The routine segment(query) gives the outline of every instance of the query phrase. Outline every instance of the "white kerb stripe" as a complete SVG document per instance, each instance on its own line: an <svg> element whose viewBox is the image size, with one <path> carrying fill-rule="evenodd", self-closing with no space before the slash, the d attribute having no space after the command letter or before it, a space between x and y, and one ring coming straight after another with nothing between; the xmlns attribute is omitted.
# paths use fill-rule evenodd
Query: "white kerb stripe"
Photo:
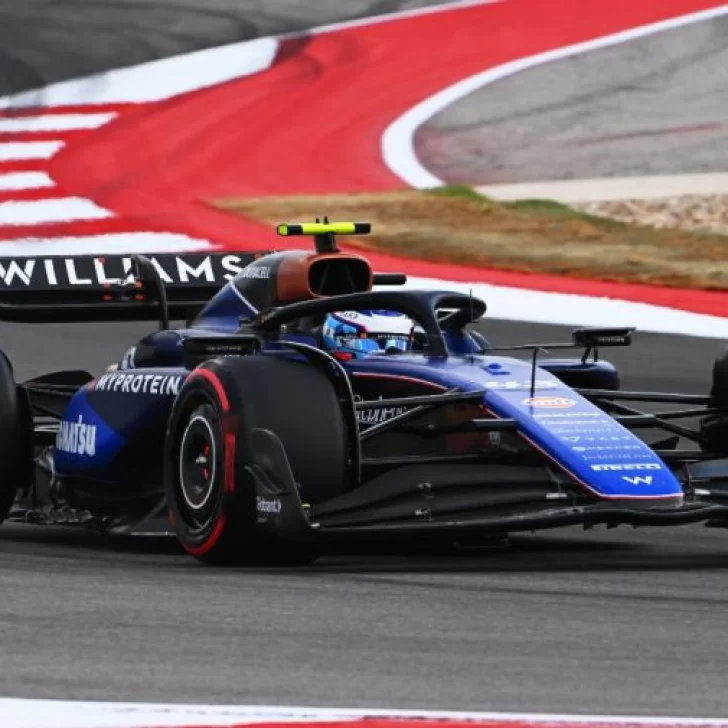
<svg viewBox="0 0 728 728"><path fill-rule="evenodd" d="M28 225L89 219L100 219L114 216L111 212L99 207L91 201L80 197L69 197L65 198L25 201L11 201L0 203L0 225Z"/></svg>
<svg viewBox="0 0 728 728"><path fill-rule="evenodd" d="M372 717L387 719L416 718L443 721L446 727L448 721L476 721L499 722L514 721L555 725L560 726L597 724L630 727L651 726L658 727L727 728L728 720L678 717L532 714L419 710L330 708L287 706L257 706L133 703L114 703L29 699L0 698L0 713L3 717L3 728L48 728L51 724L55 728L131 728L135 726L189 726L193 725L218 726L279 722L295 724L302 722L343 722Z"/></svg>
<svg viewBox="0 0 728 728"><path fill-rule="evenodd" d="M0 174L0 189L5 191L10 190L35 189L55 186L53 180L45 172L16 172L12 173Z"/></svg>
<svg viewBox="0 0 728 728"><path fill-rule="evenodd" d="M88 114L49 114L25 117L0 118L0 133L32 132L63 131L90 129L98 128L115 118L116 113L90 113Z"/></svg>
<svg viewBox="0 0 728 728"><path fill-rule="evenodd" d="M35 105L52 106L71 104L97 104L123 102L138 103L159 101L184 93L201 89L265 70L272 64L279 44L274 38L265 37L258 39L202 50L96 74L87 77L54 83L46 87L0 98L0 108L16 108Z"/></svg>
<svg viewBox="0 0 728 728"><path fill-rule="evenodd" d="M44 141L42 142L8 142L0 143L0 161L8 161L32 159L46 159L50 158L60 150L64 144L62 141Z"/></svg>
<svg viewBox="0 0 728 728"><path fill-rule="evenodd" d="M193 238L183 234L155 232L126 232L78 236L68 236L48 238L28 238L0 241L0 257L21 257L59 255L76 255L152 253L173 253L187 251L204 251L214 248L213 242L207 240Z"/></svg>
<svg viewBox="0 0 728 728"><path fill-rule="evenodd" d="M442 186L443 181L424 168L417 158L414 149L414 136L419 127L443 109L486 85L529 68L582 53L615 45L664 31L728 14L728 4L718 7L630 29L625 31L523 58L480 72L442 90L413 107L389 125L382 136L381 151L385 163L391 171L412 187L423 188Z"/></svg>
<svg viewBox="0 0 728 728"><path fill-rule="evenodd" d="M696 313L652 304L628 301L615 298L596 297L577 294L549 292L494 285L476 282L468 283L410 277L404 288L431 290L446 290L467 294L483 299L488 305L486 319L497 319L560 325L605 327L616 326L635 326L638 331L696 336L715 339L728 339L728 318Z"/></svg>

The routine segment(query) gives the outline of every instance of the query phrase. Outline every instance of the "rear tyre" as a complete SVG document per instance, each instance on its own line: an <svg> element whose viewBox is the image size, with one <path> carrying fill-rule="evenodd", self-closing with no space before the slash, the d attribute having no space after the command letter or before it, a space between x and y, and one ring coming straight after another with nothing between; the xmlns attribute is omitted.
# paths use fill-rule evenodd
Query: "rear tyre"
<svg viewBox="0 0 728 728"><path fill-rule="evenodd" d="M2 473L0 477L0 524L7 517L14 503L18 491L27 489L32 482L34 462L33 455L32 421L27 401L18 390L14 378L12 367L4 353L0 352L0 463L2 463Z"/></svg>
<svg viewBox="0 0 728 728"><path fill-rule="evenodd" d="M245 467L252 464L251 432L255 427L270 430L281 440L303 502L313 503L344 493L348 481L347 460L348 443L343 414L334 389L325 374L302 362L265 355L219 359L206 362L191 373L177 398L170 416L165 448L165 481L169 512L179 542L186 551L205 563L219 565L298 565L311 562L319 555L316 540L274 536L257 524L255 483Z"/></svg>
<svg viewBox="0 0 728 728"><path fill-rule="evenodd" d="M722 414L708 415L702 418L700 425L703 449L711 452L728 450L728 413ZM728 410L728 346L723 353L715 359L712 376L712 384L710 393L716 406Z"/></svg>

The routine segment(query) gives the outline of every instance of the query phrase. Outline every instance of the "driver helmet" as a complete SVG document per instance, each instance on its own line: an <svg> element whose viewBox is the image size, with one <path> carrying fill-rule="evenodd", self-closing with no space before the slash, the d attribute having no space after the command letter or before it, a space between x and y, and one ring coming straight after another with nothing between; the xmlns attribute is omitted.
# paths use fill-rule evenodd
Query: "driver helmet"
<svg viewBox="0 0 728 728"><path fill-rule="evenodd" d="M322 328L322 337L324 346L331 350L347 352L352 354L356 357L374 353L389 353L412 351L416 326L413 320L399 312L386 310L363 310L330 313L326 318Z"/></svg>

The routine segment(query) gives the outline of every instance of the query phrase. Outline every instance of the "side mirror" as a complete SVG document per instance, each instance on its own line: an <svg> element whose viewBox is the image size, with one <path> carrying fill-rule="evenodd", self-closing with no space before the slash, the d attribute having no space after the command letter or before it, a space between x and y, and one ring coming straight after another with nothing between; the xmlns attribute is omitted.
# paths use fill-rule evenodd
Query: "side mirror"
<svg viewBox="0 0 728 728"><path fill-rule="evenodd" d="M572 338L574 345L584 347L589 349L593 348L606 347L629 346L632 342L632 334L635 329L633 328L582 328L573 330L572 334Z"/></svg>

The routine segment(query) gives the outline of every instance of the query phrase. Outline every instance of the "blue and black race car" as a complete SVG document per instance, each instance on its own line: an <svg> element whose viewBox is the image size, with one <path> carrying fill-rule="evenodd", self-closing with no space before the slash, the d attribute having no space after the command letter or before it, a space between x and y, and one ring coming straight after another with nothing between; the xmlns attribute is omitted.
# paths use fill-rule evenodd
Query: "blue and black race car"
<svg viewBox="0 0 728 728"><path fill-rule="evenodd" d="M620 391L617 369L597 356L600 348L630 345L633 329L576 329L571 342L499 348L471 327L487 311L484 301L455 292L409 290L404 275L374 273L366 258L338 250L335 235L369 233L369 224L324 222L278 226L279 235L313 235L315 249L240 255L226 253L149 256L4 259L0 319L25 322L159 320L159 328L133 345L105 373L58 372L17 384L8 358L0 356L0 520L93 527L112 533L173 533L188 553L209 564L287 564L312 562L330 540L395 538L468 541L573 524L667 525L701 521L717 526L728 525L728 363L724 356L716 362L712 392L703 396ZM543 350L583 348L579 358L546 359ZM636 401L664 411L649 413L633 408Z"/></svg>

